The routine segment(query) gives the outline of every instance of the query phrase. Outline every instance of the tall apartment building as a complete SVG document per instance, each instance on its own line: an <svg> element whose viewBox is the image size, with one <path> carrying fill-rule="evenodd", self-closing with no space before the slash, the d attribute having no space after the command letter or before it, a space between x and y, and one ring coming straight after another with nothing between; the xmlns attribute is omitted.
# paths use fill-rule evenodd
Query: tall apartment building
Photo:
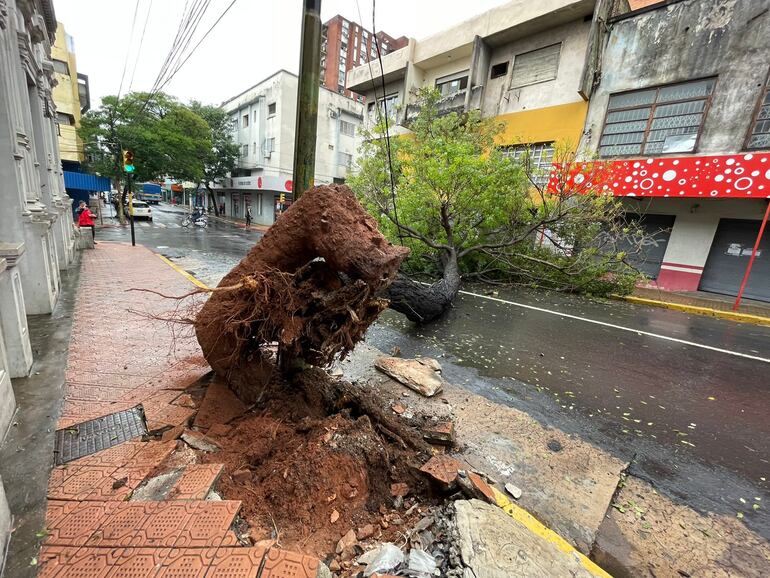
<svg viewBox="0 0 770 578"><path fill-rule="evenodd" d="M409 42L405 36L396 39L383 32L376 32L376 43L371 32L355 22L349 21L340 15L336 15L325 23L322 30L321 67L321 84L329 90L363 101L363 97L350 91L346 87L346 76L348 71L354 67L359 66L377 58L377 50L376 46L378 42L380 51L383 56L401 48Z"/></svg>
<svg viewBox="0 0 770 578"><path fill-rule="evenodd" d="M281 70L225 103L221 107L231 115L235 141L242 151L237 168L225 182L215 184L217 202L224 205L227 216L244 219L246 208L250 207L255 224L271 225L275 218L274 208L281 195L291 201L293 190L292 181L298 81L297 75ZM316 151L315 184L343 183L350 169L361 140L360 129L363 118L363 104L321 86L319 94Z"/></svg>
<svg viewBox="0 0 770 578"><path fill-rule="evenodd" d="M80 125L81 115L88 111L90 107L90 99L88 81L88 76L78 73L73 39L66 31L64 26L61 22L57 22L56 38L51 51L54 73L56 84L53 89L53 97L56 108L56 118L58 126L58 141L61 159L64 170L79 170L81 164L84 160L84 153L83 144L75 132Z"/></svg>

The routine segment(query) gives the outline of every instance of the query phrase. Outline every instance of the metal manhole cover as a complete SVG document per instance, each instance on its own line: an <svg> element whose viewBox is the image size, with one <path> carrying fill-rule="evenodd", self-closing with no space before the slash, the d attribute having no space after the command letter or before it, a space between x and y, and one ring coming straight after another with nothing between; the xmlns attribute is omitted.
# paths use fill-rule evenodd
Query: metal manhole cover
<svg viewBox="0 0 770 578"><path fill-rule="evenodd" d="M56 465L60 465L114 446L147 433L143 407L139 405L133 408L91 420L62 429L56 431L54 452Z"/></svg>

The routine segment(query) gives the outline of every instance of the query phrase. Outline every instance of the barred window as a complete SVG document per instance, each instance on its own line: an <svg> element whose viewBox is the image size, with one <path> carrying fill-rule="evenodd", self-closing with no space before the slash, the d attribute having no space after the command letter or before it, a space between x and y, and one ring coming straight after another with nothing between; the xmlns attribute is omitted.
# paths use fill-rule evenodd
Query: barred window
<svg viewBox="0 0 770 578"><path fill-rule="evenodd" d="M704 121L716 79L710 78L701 80L615 94L610 96L607 113L599 146L600 156L646 155L693 152Z"/></svg>
<svg viewBox="0 0 770 578"><path fill-rule="evenodd" d="M338 152L338 164L345 167L352 168L353 158L352 154L342 152Z"/></svg>
<svg viewBox="0 0 770 578"><path fill-rule="evenodd" d="M525 168L536 185L540 187L545 187L548 182L552 168L554 153L554 142L543 142L537 143L516 145L501 147L502 154L520 164Z"/></svg>
<svg viewBox="0 0 770 578"><path fill-rule="evenodd" d="M344 120L340 120L340 132L341 134L353 137L355 136L355 124L351 123Z"/></svg>
<svg viewBox="0 0 770 578"><path fill-rule="evenodd" d="M746 146L747 149L765 149L770 148L770 76L769 76L765 87L761 94L761 98Z"/></svg>

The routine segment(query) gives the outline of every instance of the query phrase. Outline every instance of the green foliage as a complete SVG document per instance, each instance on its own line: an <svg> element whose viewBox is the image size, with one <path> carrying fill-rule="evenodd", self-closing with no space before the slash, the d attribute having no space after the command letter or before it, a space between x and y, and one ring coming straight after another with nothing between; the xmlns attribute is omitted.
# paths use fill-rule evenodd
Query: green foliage
<svg viewBox="0 0 770 578"><path fill-rule="evenodd" d="M85 143L89 169L112 178L116 182L122 181L124 177L119 159L121 148L134 151L135 177L137 182L152 180L168 175L180 180L200 181L204 174L205 162L212 150L212 138L211 129L203 118L193 110L169 96L162 93L154 94L149 100L147 93L135 93L123 96L120 100L113 96L103 97L101 107L89 111L82 119L79 134Z"/></svg>
<svg viewBox="0 0 770 578"><path fill-rule="evenodd" d="M504 126L492 119L482 118L479 111L442 113L439 93L424 89L419 96L419 112L409 123L410 134L390 139L390 164L383 123L378 124L367 137L361 151L358 173L348 182L391 240L406 245L413 251L406 265L407 272L441 273L449 259L457 259L464 278L516 283L599 294L631 290L639 274L626 263L629 253L618 250L618 240L639 234L633 225L626 222L621 205L614 197L601 194L589 173L581 186L567 186L567 176L575 166L573 157L563 149L557 153L558 183L553 191L538 185L537 168L532 167L527 154L519 163L503 155L495 143ZM391 164L395 193L391 190Z"/></svg>
<svg viewBox="0 0 770 578"><path fill-rule="evenodd" d="M209 127L211 145L203 156L203 173L205 182L214 182L227 176L230 171L235 167L239 154L239 149L237 144L233 142L232 137L234 126L231 118L224 110L215 106L205 105L193 100L190 104L190 110L204 120Z"/></svg>

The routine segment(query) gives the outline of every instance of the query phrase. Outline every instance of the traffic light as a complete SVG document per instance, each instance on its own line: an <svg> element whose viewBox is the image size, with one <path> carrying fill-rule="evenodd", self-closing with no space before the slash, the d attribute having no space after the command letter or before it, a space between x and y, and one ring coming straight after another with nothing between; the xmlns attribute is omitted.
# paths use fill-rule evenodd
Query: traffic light
<svg viewBox="0 0 770 578"><path fill-rule="evenodd" d="M132 151L128 150L124 150L122 154L123 154L123 168L125 172L130 173L134 172L135 169L134 164L134 155Z"/></svg>

